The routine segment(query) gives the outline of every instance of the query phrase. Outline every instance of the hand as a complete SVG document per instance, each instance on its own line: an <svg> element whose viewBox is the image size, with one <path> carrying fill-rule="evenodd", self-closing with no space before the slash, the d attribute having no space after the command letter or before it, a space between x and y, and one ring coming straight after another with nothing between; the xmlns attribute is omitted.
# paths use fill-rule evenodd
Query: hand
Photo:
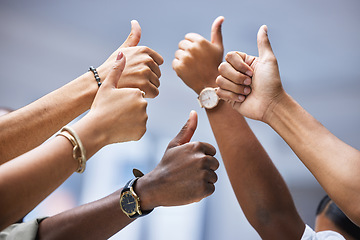
<svg viewBox="0 0 360 240"><path fill-rule="evenodd" d="M105 145L118 142L124 142L134 140L138 140L143 136L146 131L146 124L148 116L146 112L147 102L143 98L141 90L134 88L125 88L117 89L116 86L124 70L126 58L120 51L113 67L113 68L108 75L99 89L91 107L90 111L84 118L91 122L98 134L103 136Z"/></svg>
<svg viewBox="0 0 360 240"><path fill-rule="evenodd" d="M159 80L161 73L159 66L163 63L163 59L161 55L149 48L144 46L137 46L141 37L141 29L139 23L134 19L131 23L131 32L126 40L98 69L99 74L101 79L105 78L110 71L113 64L119 51L123 52L127 59L127 63L123 72L117 84L117 88L138 88L145 92L145 97L152 98L156 97L159 93L158 87L160 86Z"/></svg>
<svg viewBox="0 0 360 240"><path fill-rule="evenodd" d="M277 61L270 44L267 33L267 27L264 25L259 29L257 38L259 57L250 56L244 53L234 52L227 53L226 59L227 63L222 63L219 69L221 76L218 77L216 81L220 88L217 92L220 98L231 102L234 109L244 116L257 120L267 122L272 109L279 101L285 93L281 83L281 81ZM245 99L244 92L247 87L241 86L246 80L249 84L249 77L252 77L251 93Z"/></svg>
<svg viewBox="0 0 360 240"><path fill-rule="evenodd" d="M213 23L211 31L211 42L210 42L200 35L195 33L190 33L186 34L185 39L179 42L179 49L175 53L175 58L172 63L173 68L177 74L184 82L188 86L198 94L206 87L216 87L215 81L217 76L219 75L218 70L218 65L222 62L223 54L223 48L221 26L224 20L224 17L218 17Z"/></svg>
<svg viewBox="0 0 360 240"><path fill-rule="evenodd" d="M156 166L154 170L139 179L136 184L136 191L140 196L142 206L143 210L149 210L159 206L175 206L188 204L199 201L213 193L215 189L214 183L218 180L215 171L220 165L214 156L216 152L215 148L210 144L199 142L189 142L191 139L197 127L197 115L195 111L192 111L188 121L176 137L170 142L160 163Z"/></svg>

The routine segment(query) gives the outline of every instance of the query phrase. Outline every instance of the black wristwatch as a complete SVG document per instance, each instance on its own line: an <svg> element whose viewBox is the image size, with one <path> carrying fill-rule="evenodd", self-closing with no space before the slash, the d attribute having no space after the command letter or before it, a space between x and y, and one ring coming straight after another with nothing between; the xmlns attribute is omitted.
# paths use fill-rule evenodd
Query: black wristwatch
<svg viewBox="0 0 360 240"><path fill-rule="evenodd" d="M137 177L133 179L128 182L127 183L122 190L120 196L120 206L123 212L130 218L136 218L144 216L152 212L153 210L154 209L146 211L141 210L140 199L134 190L134 185L139 178L137 175Z"/></svg>

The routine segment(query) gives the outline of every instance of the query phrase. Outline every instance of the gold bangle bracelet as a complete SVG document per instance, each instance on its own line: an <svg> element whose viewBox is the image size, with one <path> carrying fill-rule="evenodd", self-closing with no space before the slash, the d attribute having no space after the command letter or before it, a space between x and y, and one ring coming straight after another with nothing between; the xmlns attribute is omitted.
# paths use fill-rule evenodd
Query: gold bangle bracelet
<svg viewBox="0 0 360 240"><path fill-rule="evenodd" d="M66 138L70 141L73 146L73 158L77 161L78 161L79 166L76 172L81 173L85 172L86 164L86 151L82 144L82 143L79 137L73 129L68 126L64 126L66 127L63 127L58 135L64 136ZM79 152L80 154L77 153Z"/></svg>

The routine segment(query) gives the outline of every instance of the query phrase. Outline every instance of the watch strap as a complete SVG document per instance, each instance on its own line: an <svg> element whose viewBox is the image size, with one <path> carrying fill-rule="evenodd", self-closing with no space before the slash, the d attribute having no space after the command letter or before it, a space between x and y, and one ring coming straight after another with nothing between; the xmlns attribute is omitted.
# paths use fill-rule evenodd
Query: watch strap
<svg viewBox="0 0 360 240"><path fill-rule="evenodd" d="M150 213L154 210L153 209L149 210L141 210L141 201L140 199L134 190L134 186L136 182L140 177L136 177L128 181L122 190L120 196L125 192L127 191L131 191L131 187L132 188L132 192L136 195L135 198L137 199L139 206L139 208L137 212L134 213L136 214L131 215L131 216L127 214L129 218L136 218L148 215ZM138 171L142 174L142 173L139 169ZM135 173L134 174L135 176Z"/></svg>

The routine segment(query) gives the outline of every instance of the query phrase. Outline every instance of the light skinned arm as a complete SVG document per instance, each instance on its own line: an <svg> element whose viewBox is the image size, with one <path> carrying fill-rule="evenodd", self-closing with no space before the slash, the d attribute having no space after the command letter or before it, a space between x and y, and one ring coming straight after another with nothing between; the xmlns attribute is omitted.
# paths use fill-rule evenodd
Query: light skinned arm
<svg viewBox="0 0 360 240"><path fill-rule="evenodd" d="M139 195L142 210L149 210L161 206L175 206L188 204L199 201L205 197L213 193L215 189L214 184L217 180L217 176L215 172L219 165L218 161L213 157L215 154L215 148L209 144L200 142L190 142L197 125L197 116L196 112L191 112L189 119L177 136L170 142L160 163L149 173L138 179L135 185L135 192ZM49 240L62 239L107 239L114 234L132 222L133 220L127 217L122 211L119 203L121 189L112 194L95 202L84 205L67 211L46 219L40 223L38 234L38 240L45 239ZM157 214L155 211L150 214Z"/></svg>
<svg viewBox="0 0 360 240"><path fill-rule="evenodd" d="M243 115L253 119L263 121L273 128L289 145L299 158L312 173L332 199L343 211L351 220L360 226L360 207L358 203L360 200L360 187L358 183L360 180L360 151L350 146L339 139L330 132L319 122L306 111L292 98L285 91L282 86L276 58L273 52L268 38L266 26L262 26L259 30L258 35L258 41L259 57L250 56L243 53L236 53L232 52L227 55L227 62L220 71L222 76L218 78L218 83L220 87L218 95L223 98L234 102L233 107ZM240 93L235 87L235 81L229 72L242 72L238 66L242 62L246 62L254 71L253 76L252 93L242 102L237 100Z"/></svg>
<svg viewBox="0 0 360 240"><path fill-rule="evenodd" d="M62 87L50 93L36 101L18 110L0 117L0 165L38 146L50 137L62 127L90 108L98 89L98 87L92 72L88 72ZM158 95L159 79L161 75L159 67L163 62L162 57L155 51L147 47L141 46L137 46L140 40L141 34L141 28L137 21L133 20L131 23L132 27L130 34L124 43L97 69L102 81L105 79L112 67L118 52L122 51L128 60L126 67L122 76L118 82L117 87L124 87L139 88L146 93L146 97L153 98Z"/></svg>
<svg viewBox="0 0 360 240"><path fill-rule="evenodd" d="M263 239L300 239L305 227L295 208L292 198L284 181L267 154L251 130L243 117L233 109L231 105L224 101L220 101L218 106L206 112L218 145L225 167L238 201L247 219ZM184 54L176 55L173 66L176 72L189 87L199 94L202 88L209 86L217 86L216 79L219 74L217 70L223 55L223 51L215 51L215 49L223 49L221 29L221 25L224 19L220 17L213 22L211 40L201 44L194 44L190 47L185 49L179 44L180 51L184 51ZM239 95L243 100L250 91L245 89L251 84L251 78L245 74L237 74L237 89L241 92ZM252 69L245 65L244 73L252 74ZM197 69L205 70L199 73Z"/></svg>
<svg viewBox="0 0 360 240"><path fill-rule="evenodd" d="M0 210L1 214L0 223L0 230L24 216L54 190L78 168L78 162L73 159L72 152L73 147L69 140L62 136L57 136L51 140L28 152L0 166ZM99 89L89 112L86 116L73 125L73 128L80 138L86 151L88 159L105 145L117 142L122 142L141 139L146 130L147 115L146 112L147 103L139 89L131 88L125 88L117 89L116 86L123 70L125 65L125 56L120 52L112 70L108 75L104 82Z"/></svg>

